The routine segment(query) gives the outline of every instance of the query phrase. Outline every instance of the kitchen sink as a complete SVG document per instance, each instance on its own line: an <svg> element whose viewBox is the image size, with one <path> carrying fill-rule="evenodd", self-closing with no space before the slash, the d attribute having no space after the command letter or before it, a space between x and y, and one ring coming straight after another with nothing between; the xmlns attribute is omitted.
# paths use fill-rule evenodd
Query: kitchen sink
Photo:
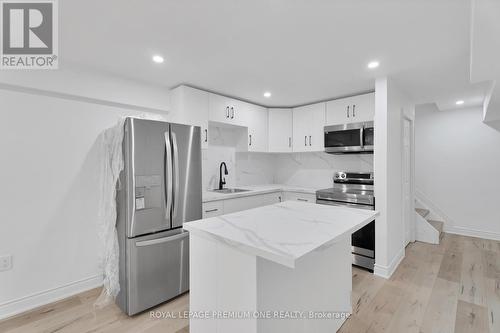
<svg viewBox="0 0 500 333"><path fill-rule="evenodd" d="M214 189L211 191L218 193L230 194L235 193L245 192L250 191L250 190L234 188L225 188L220 190L218 189Z"/></svg>

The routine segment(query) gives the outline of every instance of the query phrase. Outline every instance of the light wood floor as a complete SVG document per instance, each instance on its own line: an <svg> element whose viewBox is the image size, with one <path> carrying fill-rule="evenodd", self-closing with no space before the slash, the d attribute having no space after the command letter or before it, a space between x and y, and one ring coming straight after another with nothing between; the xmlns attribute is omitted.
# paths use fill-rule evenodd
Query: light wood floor
<svg viewBox="0 0 500 333"><path fill-rule="evenodd" d="M384 280L357 268L353 270L353 314L342 327L340 332L349 333L368 332L372 333L384 332L405 333L409 332L426 333L467 332L480 333L485 332L500 333L500 242L460 236L445 234L440 245L432 245L421 243L410 244L406 250L406 257L390 280ZM140 332L188 333L188 319L151 319L148 311L132 318L125 316L114 304L97 311L93 311L93 303L100 291L93 290L0 322L0 332ZM184 295L158 307L154 310L180 312L188 309L188 295Z"/></svg>

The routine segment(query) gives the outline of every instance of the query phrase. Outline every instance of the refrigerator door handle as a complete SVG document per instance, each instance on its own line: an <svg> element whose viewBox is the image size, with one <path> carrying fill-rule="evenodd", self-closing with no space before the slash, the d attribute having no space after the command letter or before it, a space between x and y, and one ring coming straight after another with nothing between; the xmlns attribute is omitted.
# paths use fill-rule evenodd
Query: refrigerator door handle
<svg viewBox="0 0 500 333"><path fill-rule="evenodd" d="M172 183L173 179L172 170L172 148L170 140L170 136L169 132L165 132L164 136L165 138L166 155L165 170L164 169L165 175L166 183L165 190L166 204L166 208L165 217L169 222L171 218L170 214L172 206Z"/></svg>
<svg viewBox="0 0 500 333"><path fill-rule="evenodd" d="M136 242L135 246L140 247L154 245L164 243L186 237L188 236L188 232L183 232L173 236L169 236L161 238L149 240L141 241Z"/></svg>
<svg viewBox="0 0 500 333"><path fill-rule="evenodd" d="M173 199L173 203L172 216L176 216L177 214L178 209L179 183L179 155L178 151L177 138L175 132L171 132L172 137L173 157L173 169L175 173L174 176L174 188L172 193Z"/></svg>

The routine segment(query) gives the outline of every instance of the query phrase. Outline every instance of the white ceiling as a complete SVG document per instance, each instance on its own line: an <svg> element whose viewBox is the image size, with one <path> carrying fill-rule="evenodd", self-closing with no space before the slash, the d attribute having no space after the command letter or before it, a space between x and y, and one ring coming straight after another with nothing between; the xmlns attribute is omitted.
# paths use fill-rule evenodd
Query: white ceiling
<svg viewBox="0 0 500 333"><path fill-rule="evenodd" d="M252 1L234 0L156 0L129 1L117 0L65 0L59 2L61 66L79 65L113 73L128 78L171 88L180 84L187 84L269 106L293 106L348 95L373 89L375 76L391 75L417 103L436 102L444 108L453 106L455 99L463 99L468 103L481 104L485 95L483 84L470 84L470 32L471 0L346 0L342 1L322 0L256 0ZM152 54L162 54L166 61L162 64L153 64L151 58ZM365 65L375 58L382 64L375 70L368 70ZM264 91L272 91L272 98L266 99L262 95Z"/></svg>

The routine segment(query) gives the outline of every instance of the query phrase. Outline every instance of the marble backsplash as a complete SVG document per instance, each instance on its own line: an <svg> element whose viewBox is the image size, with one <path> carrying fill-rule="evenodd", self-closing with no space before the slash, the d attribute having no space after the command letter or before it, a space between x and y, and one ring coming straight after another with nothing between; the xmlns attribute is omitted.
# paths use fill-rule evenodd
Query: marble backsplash
<svg viewBox="0 0 500 333"><path fill-rule="evenodd" d="M224 175L226 182L226 187L234 187L236 184L236 164L235 151L236 151L234 143L236 139L236 132L231 129L211 126L209 129L210 134L209 139L209 149L202 149L202 184L204 190L217 188L219 180L219 168L221 162L225 162L228 170L228 175Z"/></svg>
<svg viewBox="0 0 500 333"><path fill-rule="evenodd" d="M369 154L341 155L334 155L321 152L309 152L303 153L277 154L274 163L274 183L279 184L283 184L301 187L322 188L326 188L332 186L333 182L333 173L337 171L373 172L373 155Z"/></svg>
<svg viewBox="0 0 500 333"><path fill-rule="evenodd" d="M320 152L275 154L265 153L236 152L235 145L238 133L234 130L229 128L210 127L209 149L203 149L203 189L210 189L217 188L219 180L219 167L222 160L226 163L229 173L226 177L226 187L231 187L247 185L272 184L282 184L301 187L322 188L331 187L334 171L373 171L373 155L369 154L341 155L333 155Z"/></svg>

